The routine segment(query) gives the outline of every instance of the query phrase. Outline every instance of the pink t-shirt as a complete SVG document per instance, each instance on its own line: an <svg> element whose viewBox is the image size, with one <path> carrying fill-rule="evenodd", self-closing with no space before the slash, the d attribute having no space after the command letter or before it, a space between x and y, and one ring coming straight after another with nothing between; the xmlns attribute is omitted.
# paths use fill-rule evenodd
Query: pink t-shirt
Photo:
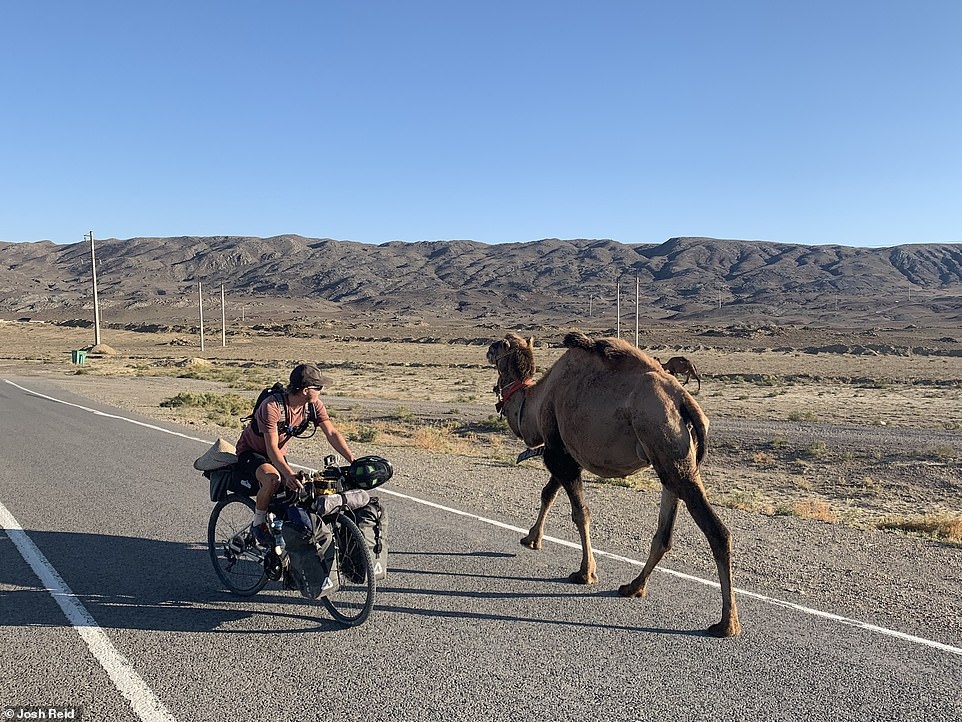
<svg viewBox="0 0 962 722"><path fill-rule="evenodd" d="M286 445L292 436L290 430L304 421L307 408L307 404L297 409L287 406L288 421L284 424L284 415L281 404L272 396L262 403L255 415L259 431L273 427L278 431L278 441L282 454L286 455ZM254 432L253 423L249 423L244 429L236 445L238 455L248 451L253 451L267 456L267 449L265 437ZM315 402L316 418L319 424L331 419L323 403L319 401Z"/></svg>

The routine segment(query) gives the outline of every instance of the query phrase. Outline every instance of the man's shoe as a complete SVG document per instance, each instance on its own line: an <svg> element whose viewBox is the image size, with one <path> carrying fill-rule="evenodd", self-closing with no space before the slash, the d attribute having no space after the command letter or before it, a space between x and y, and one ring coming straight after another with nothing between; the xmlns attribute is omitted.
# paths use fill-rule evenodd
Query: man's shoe
<svg viewBox="0 0 962 722"><path fill-rule="evenodd" d="M266 523L262 523L257 525L252 525L251 532L256 543L261 546L267 548L272 548L275 543L274 537L270 529Z"/></svg>

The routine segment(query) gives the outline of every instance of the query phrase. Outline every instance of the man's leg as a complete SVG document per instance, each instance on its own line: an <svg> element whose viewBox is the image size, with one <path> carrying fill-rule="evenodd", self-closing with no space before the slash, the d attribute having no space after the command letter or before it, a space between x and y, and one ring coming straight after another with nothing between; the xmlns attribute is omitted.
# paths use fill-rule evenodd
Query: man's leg
<svg viewBox="0 0 962 722"><path fill-rule="evenodd" d="M252 530L255 540L263 546L271 546L273 542L273 537L266 523L270 500L280 483L280 475L273 465L265 463L260 465L256 470L255 475L259 485L258 491L255 498L255 510L252 522Z"/></svg>

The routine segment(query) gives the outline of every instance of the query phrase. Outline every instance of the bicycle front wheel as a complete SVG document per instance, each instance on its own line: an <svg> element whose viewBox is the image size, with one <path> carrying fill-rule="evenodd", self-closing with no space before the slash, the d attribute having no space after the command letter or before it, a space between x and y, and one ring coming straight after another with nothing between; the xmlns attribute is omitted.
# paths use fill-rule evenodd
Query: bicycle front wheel
<svg viewBox="0 0 962 722"><path fill-rule="evenodd" d="M208 544L210 557L217 575L232 593L241 596L252 596L261 590L268 581L264 564L265 551L257 547L251 535L251 521L255 505L249 497L231 494L215 505L210 518L208 528Z"/></svg>
<svg viewBox="0 0 962 722"><path fill-rule="evenodd" d="M375 592L374 561L373 555L356 523L347 515L339 512L331 524L333 530L337 562L338 590L322 598L323 603L334 618L343 624L350 626L362 624L369 616L373 608Z"/></svg>

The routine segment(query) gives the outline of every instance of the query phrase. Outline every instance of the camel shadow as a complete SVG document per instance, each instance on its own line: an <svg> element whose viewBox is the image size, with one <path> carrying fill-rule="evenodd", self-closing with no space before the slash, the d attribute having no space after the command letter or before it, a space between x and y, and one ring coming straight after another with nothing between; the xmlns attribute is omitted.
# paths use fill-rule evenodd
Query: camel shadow
<svg viewBox="0 0 962 722"><path fill-rule="evenodd" d="M473 612L460 609L443 610L393 605L377 605L378 611L424 617L460 620L470 619L480 621L523 623L569 628L594 629L599 630L695 637L710 637L705 630L691 630L614 624L566 619L551 619L482 612ZM384 589L396 593L412 593L411 589ZM455 592L446 592L445 595L466 596ZM418 593L439 594L435 590ZM483 594L479 596L495 596Z"/></svg>
<svg viewBox="0 0 962 722"><path fill-rule="evenodd" d="M438 551L428 552L420 551L416 552L396 551L392 551L392 555L399 556L441 556L464 557L503 558L516 558L518 555L514 553L487 551L458 552L448 551Z"/></svg>
<svg viewBox="0 0 962 722"><path fill-rule="evenodd" d="M420 585L413 584L406 587L379 585L379 593L415 597L423 594L435 598L484 600L499 602L537 598L555 601L608 598L615 600L626 600L616 589L599 589L572 582L569 577L544 577L520 576L501 573L483 573L458 570L391 567L391 574L439 578L445 577L491 581L491 588L481 590L428 588L428 584ZM487 620L491 621L529 623L588 629L599 629L680 636L709 637L706 629L678 629L617 624L589 621L512 616L504 613L470 612L463 609L447 610L432 608L427 604L420 606L407 606L379 604L378 609L403 614L444 618ZM515 558L518 554L494 552L395 552L390 553L396 556L472 557ZM498 586L511 582L542 586L547 585L565 587L568 591L537 591L530 589L501 590Z"/></svg>

